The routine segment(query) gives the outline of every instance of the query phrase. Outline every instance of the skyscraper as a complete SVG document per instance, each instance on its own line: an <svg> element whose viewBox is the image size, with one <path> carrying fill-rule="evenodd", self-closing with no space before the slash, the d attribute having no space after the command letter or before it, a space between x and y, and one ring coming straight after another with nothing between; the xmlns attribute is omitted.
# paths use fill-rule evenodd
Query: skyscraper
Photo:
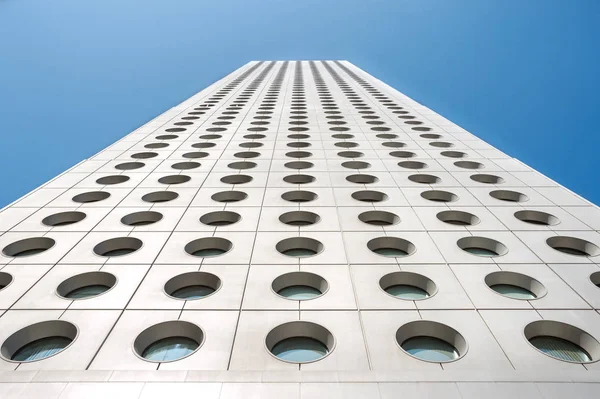
<svg viewBox="0 0 600 399"><path fill-rule="evenodd" d="M267 61L249 63L0 211L0 397L80 398L99 397L132 398L190 397L215 398L517 398L598 398L600 375L600 210L591 203L345 61Z"/></svg>

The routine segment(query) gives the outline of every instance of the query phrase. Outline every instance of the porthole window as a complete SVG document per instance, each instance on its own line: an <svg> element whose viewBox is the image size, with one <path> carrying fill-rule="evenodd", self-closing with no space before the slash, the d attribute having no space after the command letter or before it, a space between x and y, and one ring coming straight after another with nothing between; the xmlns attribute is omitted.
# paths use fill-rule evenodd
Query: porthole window
<svg viewBox="0 0 600 399"><path fill-rule="evenodd" d="M313 256L323 251L324 248L322 243L314 239L306 237L292 237L294 238L289 238L279 241L276 245L276 250L280 253L287 256L292 257L300 258Z"/></svg>
<svg viewBox="0 0 600 399"><path fill-rule="evenodd" d="M124 163L116 164L115 169L120 170L132 170L139 169L145 166L145 164L141 162L128 162Z"/></svg>
<svg viewBox="0 0 600 399"><path fill-rule="evenodd" d="M377 211L376 210L363 212L358 215L359 220L367 224L378 226L389 226L394 225L400 222L400 217L393 213L385 211Z"/></svg>
<svg viewBox="0 0 600 399"><path fill-rule="evenodd" d="M359 201L364 202L370 202L372 203L377 202L381 202L387 200L388 198L387 194L378 191L370 190L361 190L363 191L358 191L351 194L352 198Z"/></svg>
<svg viewBox="0 0 600 399"><path fill-rule="evenodd" d="M559 360L572 363L587 363L597 361L600 357L600 345L595 338L585 331L577 327L561 322L549 320L538 320L527 325L524 330L525 337L533 347L545 355L553 358Z"/></svg>
<svg viewBox="0 0 600 399"><path fill-rule="evenodd" d="M451 158L463 158L467 157L467 154L463 152L457 151L442 151L441 154L443 156Z"/></svg>
<svg viewBox="0 0 600 399"><path fill-rule="evenodd" d="M236 175L231 175L222 177L220 180L223 183L235 185L236 184L245 184L253 180L252 176L242 174L238 174Z"/></svg>
<svg viewBox="0 0 600 399"><path fill-rule="evenodd" d="M393 297L405 300L421 300L429 298L437 293L437 287L433 281L423 275L415 273L401 271L403 272L395 272L387 274L380 279L379 284L382 290Z"/></svg>
<svg viewBox="0 0 600 399"><path fill-rule="evenodd" d="M223 255L228 252L233 248L233 244L227 239L216 237L207 237L194 240L187 244L184 249L189 255L200 257L211 257Z"/></svg>
<svg viewBox="0 0 600 399"><path fill-rule="evenodd" d="M325 357L334 350L335 342L333 335L325 328L315 323L303 321L294 321L277 326L267 334L265 343L269 352L278 359L290 363L308 363L320 360Z"/></svg>
<svg viewBox="0 0 600 399"><path fill-rule="evenodd" d="M429 145L433 147L442 148L446 148L453 147L454 145L454 144L447 142L438 141L434 142L430 142Z"/></svg>
<svg viewBox="0 0 600 399"><path fill-rule="evenodd" d="M550 247L560 252L570 255L585 257L593 257L600 254L600 248L592 243L578 238L565 236L554 236L547 239L546 242Z"/></svg>
<svg viewBox="0 0 600 399"><path fill-rule="evenodd" d="M305 161L291 161L293 162L288 162L283 165L287 168L294 169L308 169L313 167L314 165L313 163Z"/></svg>
<svg viewBox="0 0 600 399"><path fill-rule="evenodd" d="M401 238L388 236L386 237L380 237L370 240L367 244L368 249L379 255L387 257L405 257L411 255L416 251L416 247L411 242Z"/></svg>
<svg viewBox="0 0 600 399"><path fill-rule="evenodd" d="M281 275L273 281L272 286L273 291L278 295L287 299L294 300L309 300L322 296L328 289L328 285L327 281L317 274L306 272L292 272Z"/></svg>
<svg viewBox="0 0 600 399"><path fill-rule="evenodd" d="M556 217L548 213L539 211L529 210L523 210L515 212L514 216L518 219L529 224L547 226L556 225L561 221Z"/></svg>
<svg viewBox="0 0 600 399"><path fill-rule="evenodd" d="M131 158L136 159L149 159L155 157L159 155L155 152L142 152L140 153L135 153L131 155Z"/></svg>
<svg viewBox="0 0 600 399"><path fill-rule="evenodd" d="M155 192L149 193L141 197L144 202L155 203L159 203L171 201L175 199L179 196L176 192L168 191L159 191Z"/></svg>
<svg viewBox="0 0 600 399"><path fill-rule="evenodd" d="M185 183L191 180L191 177L186 175L172 175L168 176L165 176L158 179L158 183L169 185L173 185Z"/></svg>
<svg viewBox="0 0 600 399"><path fill-rule="evenodd" d="M341 165L346 168L351 169L358 169L358 170L362 169L366 169L371 167L371 164L367 162L357 161L346 161L348 162L343 162Z"/></svg>
<svg viewBox="0 0 600 399"><path fill-rule="evenodd" d="M130 179L128 176L122 175L111 175L113 176L108 176L102 177L96 180L96 183L102 185L113 185L120 184L129 180Z"/></svg>
<svg viewBox="0 0 600 399"><path fill-rule="evenodd" d="M371 184L376 183L379 179L375 176L367 174L354 174L346 177L346 180L353 183L360 184Z"/></svg>
<svg viewBox="0 0 600 399"><path fill-rule="evenodd" d="M468 161L456 161L458 162L454 162L454 165L460 168L465 169L472 169L470 170L477 169L482 169L486 166L478 162Z"/></svg>
<svg viewBox="0 0 600 399"><path fill-rule="evenodd" d="M319 197L314 192L301 190L296 190L294 191L289 191L281 195L282 199L291 202L296 202L300 203L313 201Z"/></svg>
<svg viewBox="0 0 600 399"><path fill-rule="evenodd" d="M116 277L113 274L99 271L77 274L65 280L58 285L56 292L62 298L74 300L86 299L96 297L108 291L116 285L117 281Z"/></svg>
<svg viewBox="0 0 600 399"><path fill-rule="evenodd" d="M239 202L247 198L249 196L245 192L239 191L232 190L228 191L224 191L216 193L211 196L211 199L218 202L227 203Z"/></svg>
<svg viewBox="0 0 600 399"><path fill-rule="evenodd" d="M4 272L0 272L0 291L4 289L10 285L12 283L13 279L12 275L8 273Z"/></svg>
<svg viewBox="0 0 600 399"><path fill-rule="evenodd" d="M486 284L490 289L499 294L512 299L527 300L532 300L540 298L546 295L547 291L545 287L540 282L533 278L520 273L504 271L489 273L484 280Z"/></svg>
<svg viewBox="0 0 600 399"><path fill-rule="evenodd" d="M494 257L506 254L509 250L501 243L492 239L484 237L471 236L462 238L457 241L457 246L464 251L473 255L483 257Z"/></svg>
<svg viewBox="0 0 600 399"><path fill-rule="evenodd" d="M283 180L288 183L295 184L306 184L314 182L317 179L313 176L304 174L297 174L295 175L289 175L284 177Z"/></svg>
<svg viewBox="0 0 600 399"><path fill-rule="evenodd" d="M453 202L458 200L458 196L450 192L441 190L429 190L421 193L421 197L430 201L446 203L444 202Z"/></svg>
<svg viewBox="0 0 600 399"><path fill-rule="evenodd" d="M170 145L167 143L162 143L158 142L160 143L151 143L144 145L145 148L152 149L156 149L168 147Z"/></svg>
<svg viewBox="0 0 600 399"><path fill-rule="evenodd" d="M316 213L305 211L290 211L280 215L279 220L283 223L287 225L300 227L312 225L320 221L320 216Z"/></svg>
<svg viewBox="0 0 600 399"><path fill-rule="evenodd" d="M70 225L78 222L86 218L86 213L75 211L71 211L69 212L62 212L50 215L46 217L42 220L42 224L53 227L58 227Z"/></svg>
<svg viewBox="0 0 600 399"><path fill-rule="evenodd" d="M197 162L193 162L192 161L188 162L179 162L171 165L171 169L172 168L176 170L188 170L197 168L201 166L201 164Z"/></svg>
<svg viewBox="0 0 600 399"><path fill-rule="evenodd" d="M511 202L525 202L529 200L528 196L524 194L515 191L505 190L494 190L489 193L490 196L494 198L502 201Z"/></svg>
<svg viewBox="0 0 600 399"><path fill-rule="evenodd" d="M110 193L102 191L94 191L92 192L88 192L76 195L71 200L78 203L92 203L101 201L110 197Z"/></svg>
<svg viewBox="0 0 600 399"><path fill-rule="evenodd" d="M398 166L408 169L424 169L428 167L427 163L415 161L403 161L398 163Z"/></svg>
<svg viewBox="0 0 600 399"><path fill-rule="evenodd" d="M403 325L396 331L396 341L402 350L409 355L417 359L428 362L443 363L454 361L459 359L465 355L468 349L467 342L459 332L444 324L433 321L423 320L417 320Z"/></svg>
<svg viewBox="0 0 600 399"><path fill-rule="evenodd" d="M120 237L106 240L95 246L93 250L94 253L101 256L112 257L122 256L130 254L140 249L143 245L142 241L136 238L132 237Z"/></svg>
<svg viewBox="0 0 600 399"><path fill-rule="evenodd" d="M414 153L409 151L393 151L388 154L392 156L392 157L401 158L412 158L418 156Z"/></svg>
<svg viewBox="0 0 600 399"><path fill-rule="evenodd" d="M364 155L364 153L357 151L340 151L342 152L338 152L337 155L344 158L356 158L363 157Z"/></svg>
<svg viewBox="0 0 600 399"><path fill-rule="evenodd" d="M164 287L165 293L171 297L176 299L189 300L196 300L204 298L213 294L221 288L222 282L216 275L209 273L196 271L196 272L183 273L168 280Z"/></svg>
<svg viewBox="0 0 600 399"><path fill-rule="evenodd" d="M162 220L163 216L161 213L152 211L144 211L140 212L135 212L127 215L121 218L121 223L126 225L135 227L139 226L143 226L153 224Z"/></svg>
<svg viewBox="0 0 600 399"><path fill-rule="evenodd" d="M504 179L500 177L495 175L485 174L476 174L470 176L471 180L481 183L488 184L500 184L504 183Z"/></svg>
<svg viewBox="0 0 600 399"><path fill-rule="evenodd" d="M441 182L441 178L438 177L433 175L425 174L414 174L416 175L412 175L408 176L408 179L413 182L423 184L436 184Z"/></svg>
<svg viewBox="0 0 600 399"><path fill-rule="evenodd" d="M313 155L311 152L305 151L292 151L286 153L286 156L292 158L307 158L312 156Z"/></svg>
<svg viewBox="0 0 600 399"><path fill-rule="evenodd" d="M34 237L16 241L6 246L2 251L5 256L14 257L24 257L36 255L44 252L53 247L55 243L53 239L46 237Z"/></svg>
<svg viewBox="0 0 600 399"><path fill-rule="evenodd" d="M206 225L218 227L219 226L227 226L238 222L242 218L238 213L230 211L216 211L207 213L200 217L200 222Z"/></svg>
<svg viewBox="0 0 600 399"><path fill-rule="evenodd" d="M260 156L261 155L259 152L251 151L244 151L242 152L238 152L234 154L234 157L239 158L245 159L256 158Z"/></svg>
<svg viewBox="0 0 600 399"><path fill-rule="evenodd" d="M233 162L228 164L228 167L232 169L243 170L255 168L258 165L254 162L248 161L243 161L239 162Z"/></svg>
<svg viewBox="0 0 600 399"><path fill-rule="evenodd" d="M25 327L9 336L2 345L0 352L4 359L15 362L30 362L42 360L55 355L63 351L69 347L77 337L78 333L77 327L71 323L59 320L52 320L38 323Z"/></svg>
<svg viewBox="0 0 600 399"><path fill-rule="evenodd" d="M184 321L178 320L160 323L150 327L143 331L135 340L133 345L136 355L150 362L170 362L179 360L189 356L196 352L202 345L204 341L204 333L197 325Z"/></svg>
<svg viewBox="0 0 600 399"><path fill-rule="evenodd" d="M600 288L600 272L595 272L590 275L590 280L593 284L599 288ZM2 285L1 281L0 283L0 287ZM1 280L1 276L0 278Z"/></svg>
<svg viewBox="0 0 600 399"><path fill-rule="evenodd" d="M439 220L447 224L455 225L460 226L470 226L474 225L479 224L480 220L477 216L467 212L451 210L439 212L436 216Z"/></svg>

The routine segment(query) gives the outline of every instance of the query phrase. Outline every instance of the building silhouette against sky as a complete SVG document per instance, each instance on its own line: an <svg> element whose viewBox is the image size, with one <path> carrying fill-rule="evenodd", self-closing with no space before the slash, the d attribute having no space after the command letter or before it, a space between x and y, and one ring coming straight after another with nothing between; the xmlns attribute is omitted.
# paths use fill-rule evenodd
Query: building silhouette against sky
<svg viewBox="0 0 600 399"><path fill-rule="evenodd" d="M79 398L85 397L152 398L169 397L242 398L587 398L597 397L600 378L600 211L596 206L345 61L252 61L0 211L0 397Z"/></svg>

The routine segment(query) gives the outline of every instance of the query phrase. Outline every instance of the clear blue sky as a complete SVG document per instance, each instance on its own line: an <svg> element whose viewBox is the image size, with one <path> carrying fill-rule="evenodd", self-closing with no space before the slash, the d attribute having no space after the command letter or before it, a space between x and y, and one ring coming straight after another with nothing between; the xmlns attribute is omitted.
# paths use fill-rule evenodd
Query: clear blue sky
<svg viewBox="0 0 600 399"><path fill-rule="evenodd" d="M346 59L513 156L525 162L592 201L600 204L600 123L596 120L600 113L600 0L555 1L551 0L329 0L138 0L0 0L0 194L0 206L5 205L90 155L252 59Z"/></svg>

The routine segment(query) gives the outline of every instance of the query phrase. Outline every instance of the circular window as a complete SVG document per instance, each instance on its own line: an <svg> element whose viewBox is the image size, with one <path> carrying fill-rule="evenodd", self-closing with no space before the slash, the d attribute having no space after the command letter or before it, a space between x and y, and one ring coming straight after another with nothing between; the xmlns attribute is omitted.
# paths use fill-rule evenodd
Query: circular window
<svg viewBox="0 0 600 399"><path fill-rule="evenodd" d="M36 323L23 328L9 336L2 345L0 352L4 359L15 362L31 362L41 360L55 355L68 348L78 336L78 330L76 326L69 322L58 320L53 320Z"/></svg>
<svg viewBox="0 0 600 399"><path fill-rule="evenodd" d="M158 179L158 183L169 185L173 185L185 183L191 180L191 177L186 175L168 175L170 176L165 176Z"/></svg>
<svg viewBox="0 0 600 399"><path fill-rule="evenodd" d="M453 202L458 200L458 196L450 192L439 190L429 190L421 193L421 197L430 201L439 202Z"/></svg>
<svg viewBox="0 0 600 399"><path fill-rule="evenodd" d="M184 158L193 159L203 158L208 156L209 155L207 152L203 152L198 151L194 152L189 152L182 155Z"/></svg>
<svg viewBox="0 0 600 399"><path fill-rule="evenodd" d="M355 161L346 161L348 162L343 162L341 165L346 168L351 169L366 169L372 166L371 165L371 164L367 162Z"/></svg>
<svg viewBox="0 0 600 399"><path fill-rule="evenodd" d="M122 183L127 181L130 179L128 176L122 175L114 175L110 176L106 176L98 179L96 181L97 184L106 185L113 185Z"/></svg>
<svg viewBox="0 0 600 399"><path fill-rule="evenodd" d="M511 202L524 202L529 200L528 196L524 194L515 191L505 190L494 190L489 193L490 196L494 198L502 201Z"/></svg>
<svg viewBox="0 0 600 399"><path fill-rule="evenodd" d="M149 159L158 156L158 154L154 152L142 152L140 153L136 153L131 155L131 158L136 159Z"/></svg>
<svg viewBox="0 0 600 399"><path fill-rule="evenodd" d="M11 284L13 280L13 276L8 273L4 272L0 272L0 291L2 290Z"/></svg>
<svg viewBox="0 0 600 399"><path fill-rule="evenodd" d="M170 140L178 138L180 136L171 134L169 135L162 135L156 136L156 139L159 140Z"/></svg>
<svg viewBox="0 0 600 399"><path fill-rule="evenodd" d="M454 165L460 168L467 169L483 169L485 166L481 163L470 161L456 161L458 162L454 162Z"/></svg>
<svg viewBox="0 0 600 399"><path fill-rule="evenodd" d="M308 363L320 360L325 357L334 350L335 342L333 335L325 328L315 323L303 321L293 321L277 326L267 334L266 341L266 346L270 353L280 360L291 363Z"/></svg>
<svg viewBox="0 0 600 399"><path fill-rule="evenodd" d="M382 145L386 147L393 148L398 148L405 147L406 145L405 143L401 142L383 142Z"/></svg>
<svg viewBox="0 0 600 399"><path fill-rule="evenodd" d="M267 137L263 134L249 134L242 136L247 139L263 139Z"/></svg>
<svg viewBox="0 0 600 399"><path fill-rule="evenodd" d="M239 146L243 148L255 148L262 147L263 145L262 143L258 142L243 142L245 143L240 143L240 145Z"/></svg>
<svg viewBox="0 0 600 399"><path fill-rule="evenodd" d="M420 274L401 271L403 272L395 272L384 275L379 282L380 287L388 294L394 297L405 300L421 300L429 298L437 293L437 286L432 280Z"/></svg>
<svg viewBox="0 0 600 399"><path fill-rule="evenodd" d="M172 168L176 170L188 170L197 168L201 166L201 164L197 162L193 162L189 161L191 162L181 162L171 165L171 169Z"/></svg>
<svg viewBox="0 0 600 399"><path fill-rule="evenodd" d="M287 143L287 146L293 148L305 148L311 146L311 144L307 142L290 142L292 143Z"/></svg>
<svg viewBox="0 0 600 399"><path fill-rule="evenodd" d="M45 217L42 221L43 225L55 227L71 225L85 219L86 215L85 213L76 211L69 212L62 212L58 213Z"/></svg>
<svg viewBox="0 0 600 399"><path fill-rule="evenodd" d="M122 170L133 170L141 168L145 166L145 164L141 162L128 162L124 163L116 164L115 169Z"/></svg>
<svg viewBox="0 0 600 399"><path fill-rule="evenodd" d="M314 182L317 179L313 176L304 174L297 174L295 175L289 175L284 177L283 180L288 183L295 184L306 184Z"/></svg>
<svg viewBox="0 0 600 399"><path fill-rule="evenodd" d="M384 211L374 211L367 211L359 214L358 218L363 222L371 225L380 226L389 226L394 225L400 222L400 218L395 214L390 212Z"/></svg>
<svg viewBox="0 0 600 399"><path fill-rule="evenodd" d="M387 200L388 198L387 194L378 191L368 190L361 190L363 191L358 191L351 194L352 198L359 201L364 202L381 202Z"/></svg>
<svg viewBox="0 0 600 399"><path fill-rule="evenodd" d="M324 248L322 243L314 239L306 237L295 237L282 240L277 243L276 246L277 251L284 255L291 257L296 257L298 258L314 256L323 251Z"/></svg>
<svg viewBox="0 0 600 399"><path fill-rule="evenodd" d="M228 167L232 169L243 170L255 168L257 165L256 163L249 161L244 161L240 162L233 162L228 164Z"/></svg>
<svg viewBox="0 0 600 399"><path fill-rule="evenodd" d="M353 183L362 184L371 184L376 182L379 180L376 176L365 174L353 174L355 175L350 175L346 177L346 180Z"/></svg>
<svg viewBox="0 0 600 399"><path fill-rule="evenodd" d="M237 158L247 159L259 157L261 155L259 152L251 151L245 151L241 152L238 152L233 155Z"/></svg>
<svg viewBox="0 0 600 399"><path fill-rule="evenodd" d="M514 216L518 219L524 222L531 224L547 226L554 225L561 223L559 219L551 214L539 211L529 210L524 210L515 212Z"/></svg>
<svg viewBox="0 0 600 399"><path fill-rule="evenodd" d="M106 240L95 246L93 250L97 255L109 257L118 256L122 256L127 255L136 251L140 249L143 245L142 241L136 238L132 237L119 237L107 240Z"/></svg>
<svg viewBox="0 0 600 399"><path fill-rule="evenodd" d="M441 182L440 178L436 176L427 174L414 174L416 175L412 175L408 176L408 179L413 182L423 184L435 184Z"/></svg>
<svg viewBox="0 0 600 399"><path fill-rule="evenodd" d="M457 151L442 151L441 154L443 156L451 158L463 158L467 157L467 154L463 152Z"/></svg>
<svg viewBox="0 0 600 399"><path fill-rule="evenodd" d="M405 257L411 255L416 251L416 247L410 242L404 239L396 237L388 237L380 237L370 240L367 244L368 249L379 255L387 257Z"/></svg>
<svg viewBox="0 0 600 399"><path fill-rule="evenodd" d="M482 183L487 184L499 184L504 183L504 179L498 176L487 174L476 174L470 176L471 180Z"/></svg>
<svg viewBox="0 0 600 399"><path fill-rule="evenodd" d="M220 180L223 183L235 185L236 184L244 184L249 182L253 180L252 176L242 174L239 174L235 175L230 175L222 177Z"/></svg>
<svg viewBox="0 0 600 399"><path fill-rule="evenodd" d="M546 242L549 246L556 250L566 254L578 256L593 257L600 254L600 248L592 243L578 238L565 236L555 236L547 239Z"/></svg>
<svg viewBox="0 0 600 399"><path fill-rule="evenodd" d="M310 135L306 134L289 134L287 137L291 139L305 139L310 138Z"/></svg>
<svg viewBox="0 0 600 399"><path fill-rule="evenodd" d="M312 153L307 151L292 151L286 153L286 156L292 158L307 158L312 156Z"/></svg>
<svg viewBox="0 0 600 399"><path fill-rule="evenodd" d="M320 216L315 213L306 211L290 211L292 212L287 212L281 215L278 219L283 223L292 226L305 226L312 225L320 221Z"/></svg>
<svg viewBox="0 0 600 399"><path fill-rule="evenodd" d="M144 145L145 148L152 149L164 148L169 146L169 144L167 143L151 143Z"/></svg>
<svg viewBox="0 0 600 399"><path fill-rule="evenodd" d="M291 169L306 169L311 168L315 165L313 163L304 161L293 161L291 162L286 162L284 166Z"/></svg>
<svg viewBox="0 0 600 399"><path fill-rule="evenodd" d="M533 347L542 353L550 357L560 360L573 363L587 363L597 361L600 357L600 345L595 338L583 330L571 325L557 321L545 320L538 320L527 325L524 330L525 337Z"/></svg>
<svg viewBox="0 0 600 399"><path fill-rule="evenodd" d="M155 203L159 203L171 201L179 197L178 193L170 191L159 191L155 192L149 193L141 197L144 202Z"/></svg>
<svg viewBox="0 0 600 399"><path fill-rule="evenodd" d="M163 215L161 213L152 211L142 211L129 214L121 218L121 223L130 226L143 226L153 224L163 219Z"/></svg>
<svg viewBox="0 0 600 399"><path fill-rule="evenodd" d="M278 295L287 299L294 300L309 300L322 296L328 289L328 282L319 275L307 272L292 272L281 275L274 280L272 284L273 291Z"/></svg>
<svg viewBox="0 0 600 399"><path fill-rule="evenodd" d="M462 238L457 241L457 246L464 251L477 256L484 257L491 257L500 256L505 254L509 251L503 244L495 240L484 237L471 236Z"/></svg>
<svg viewBox="0 0 600 399"><path fill-rule="evenodd" d="M238 222L242 218L238 213L229 211L216 211L207 213L200 217L200 222L207 225L212 226L227 226Z"/></svg>
<svg viewBox="0 0 600 399"><path fill-rule="evenodd" d="M223 285L221 281L215 274L197 271L180 274L168 280L164 287L165 293L172 298L186 300L196 300L204 298L213 294Z"/></svg>
<svg viewBox="0 0 600 399"><path fill-rule="evenodd" d="M415 161L403 161L398 163L398 166L409 169L424 169L428 167L427 163Z"/></svg>
<svg viewBox="0 0 600 399"><path fill-rule="evenodd" d="M200 135L199 138L201 139L210 140L214 140L222 138L222 136L218 134L207 134L205 135Z"/></svg>
<svg viewBox="0 0 600 399"><path fill-rule="evenodd" d="M232 249L233 245L229 240L217 237L207 237L194 240L187 244L184 249L189 255L200 257L211 257L223 255Z"/></svg>
<svg viewBox="0 0 600 399"><path fill-rule="evenodd" d="M318 198L317 194L313 193L314 192L299 190L291 191L285 193L281 195L282 199L292 202L309 202L314 200Z"/></svg>
<svg viewBox="0 0 600 399"><path fill-rule="evenodd" d="M216 193L211 196L211 199L215 201L225 203L242 201L248 197L248 196L245 192L232 190L230 191L224 191Z"/></svg>
<svg viewBox="0 0 600 399"><path fill-rule="evenodd" d="M546 295L547 291L545 287L538 281L526 275L518 273L505 271L489 273L484 280L486 284L490 289L499 294L513 299L526 300L531 300L540 298Z"/></svg>
<svg viewBox="0 0 600 399"><path fill-rule="evenodd" d="M447 142L438 141L436 142L430 142L429 145L433 147L442 148L446 148L453 147L454 145L454 144Z"/></svg>
<svg viewBox="0 0 600 399"><path fill-rule="evenodd" d="M25 257L39 254L53 247L55 243L53 239L46 237L34 237L16 241L6 246L2 251L5 256L14 257Z"/></svg>
<svg viewBox="0 0 600 399"><path fill-rule="evenodd" d="M340 151L342 152L338 152L337 155L344 158L359 158L364 156L365 155L361 152L357 151Z"/></svg>
<svg viewBox="0 0 600 399"><path fill-rule="evenodd" d="M467 212L451 210L439 212L436 216L439 220L445 223L453 225L464 226L470 226L478 224L481 220L476 216Z"/></svg>
<svg viewBox="0 0 600 399"><path fill-rule="evenodd" d="M406 151L393 151L388 154L394 157L401 158L411 158L416 157L416 154L412 152Z"/></svg>
<svg viewBox="0 0 600 399"><path fill-rule="evenodd" d="M151 362L172 362L189 356L198 350L204 342L204 334L202 330L194 324L184 321L178 320L176 321L168 321L154 325L144 330L135 340L133 345L134 351L139 357Z"/></svg>
<svg viewBox="0 0 600 399"><path fill-rule="evenodd" d="M76 195L71 200L78 203L91 203L101 201L110 197L110 193L102 191L94 191L92 192L88 192Z"/></svg>
<svg viewBox="0 0 600 399"><path fill-rule="evenodd" d="M433 321L423 320L417 320L403 325L396 331L396 341L405 353L417 359L429 362L442 363L454 361L464 356L469 348L466 341L461 334L454 329L444 324Z"/></svg>
<svg viewBox="0 0 600 399"><path fill-rule="evenodd" d="M600 288L600 272L595 272L590 275L590 281L595 285ZM2 286L2 282L0 281L0 286ZM1 280L1 276L0 279Z"/></svg>
<svg viewBox="0 0 600 399"><path fill-rule="evenodd" d="M110 273L98 271L83 273L68 278L58 285L56 291L59 296L65 299L75 300L86 299L96 297L108 291L116 285L117 281L116 277Z"/></svg>

